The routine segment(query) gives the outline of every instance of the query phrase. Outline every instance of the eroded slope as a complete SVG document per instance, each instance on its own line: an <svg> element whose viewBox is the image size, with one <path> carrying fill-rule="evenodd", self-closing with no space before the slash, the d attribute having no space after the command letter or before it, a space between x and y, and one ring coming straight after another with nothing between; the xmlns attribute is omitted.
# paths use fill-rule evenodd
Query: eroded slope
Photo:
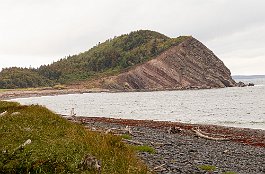
<svg viewBox="0 0 265 174"><path fill-rule="evenodd" d="M178 45L172 47L155 58L126 72L120 74L116 76L109 77L102 79L99 83L101 88L124 90L143 89L153 90L176 89L203 88L231 87L236 85L235 81L232 79L230 71L218 57L210 50L200 42L194 38L190 37Z"/></svg>

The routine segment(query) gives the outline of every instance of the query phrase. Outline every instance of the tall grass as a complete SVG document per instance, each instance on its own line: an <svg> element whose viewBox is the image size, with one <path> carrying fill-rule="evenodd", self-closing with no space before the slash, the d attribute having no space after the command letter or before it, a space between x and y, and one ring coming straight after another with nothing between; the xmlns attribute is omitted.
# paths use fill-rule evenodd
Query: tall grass
<svg viewBox="0 0 265 174"><path fill-rule="evenodd" d="M122 142L120 137L111 135L107 135L89 131L80 125L72 123L55 114L43 107L34 105L30 106L23 106L15 103L0 101L0 113L7 111L6 115L0 117L0 173L85 173L94 173L90 171L83 171L78 167L82 159L86 154L90 154L102 161L102 166L101 173L105 174L120 173L124 174L129 173L148 173L146 166L142 164L136 156L134 149ZM22 144L29 139L33 142L23 149L14 151L16 148ZM15 112L19 112L21 114L12 114Z"/></svg>
<svg viewBox="0 0 265 174"><path fill-rule="evenodd" d="M5 89L0 89L0 93L8 91Z"/></svg>

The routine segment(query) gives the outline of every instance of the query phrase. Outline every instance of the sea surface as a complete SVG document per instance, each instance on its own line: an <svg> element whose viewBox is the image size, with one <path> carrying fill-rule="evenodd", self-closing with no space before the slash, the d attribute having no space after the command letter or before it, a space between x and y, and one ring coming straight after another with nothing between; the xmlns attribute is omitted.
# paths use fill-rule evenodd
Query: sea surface
<svg viewBox="0 0 265 174"><path fill-rule="evenodd" d="M239 80L247 83L252 82L256 86L252 87L237 88L239 87L228 88L199 90L169 91L141 92L104 93L68 94L70 95L49 96L25 98L13 99L13 101L17 101L23 104L36 104L43 105L57 113L66 115L71 113L70 112L73 107L75 112L78 116L97 117L105 117L146 120L168 121L188 123L209 124L249 128L265 130L265 78L245 79L240 78Z"/></svg>

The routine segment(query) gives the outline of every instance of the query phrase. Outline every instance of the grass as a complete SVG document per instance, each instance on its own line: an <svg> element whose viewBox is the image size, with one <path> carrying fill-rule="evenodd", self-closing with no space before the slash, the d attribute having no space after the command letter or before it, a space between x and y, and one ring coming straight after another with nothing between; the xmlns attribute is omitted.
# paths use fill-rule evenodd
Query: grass
<svg viewBox="0 0 265 174"><path fill-rule="evenodd" d="M127 134L123 134L122 136L121 134L121 138L131 140L133 138L131 136Z"/></svg>
<svg viewBox="0 0 265 174"><path fill-rule="evenodd" d="M140 152L146 152L152 154L156 153L155 149L151 147L146 145L141 145L143 146L134 146L135 149Z"/></svg>
<svg viewBox="0 0 265 174"><path fill-rule="evenodd" d="M14 91L29 91L42 90L46 88L37 87L39 88L23 88L9 89L0 89L0 94L1 92Z"/></svg>
<svg viewBox="0 0 265 174"><path fill-rule="evenodd" d="M209 172L213 172L217 169L216 166L208 165L202 165L198 166L199 169ZM226 172L222 173L224 174L238 174L236 172L228 171Z"/></svg>
<svg viewBox="0 0 265 174"><path fill-rule="evenodd" d="M202 165L198 166L198 168L205 171L212 172L216 170L216 166L208 165Z"/></svg>
<svg viewBox="0 0 265 174"><path fill-rule="evenodd" d="M68 121L55 114L43 107L34 105L30 106L23 106L17 103L0 101L0 113L7 111L8 115L0 116L0 173L59 173L80 173L85 174L94 172L88 171L84 171L78 166L85 155L90 154L94 156L102 162L101 174L136 173L148 173L148 168L135 156L135 149L121 141L122 137L97 133L88 131L82 126ZM33 143L26 145L22 150L15 150L29 138ZM11 115L15 112L19 112L21 114Z"/></svg>
<svg viewBox="0 0 265 174"><path fill-rule="evenodd" d="M51 88L58 90L68 89L67 88L65 85L58 84L54 86Z"/></svg>
<svg viewBox="0 0 265 174"><path fill-rule="evenodd" d="M7 89L0 89L0 93L8 91Z"/></svg>
<svg viewBox="0 0 265 174"><path fill-rule="evenodd" d="M4 89L0 89L0 93L1 92L7 91Z"/></svg>

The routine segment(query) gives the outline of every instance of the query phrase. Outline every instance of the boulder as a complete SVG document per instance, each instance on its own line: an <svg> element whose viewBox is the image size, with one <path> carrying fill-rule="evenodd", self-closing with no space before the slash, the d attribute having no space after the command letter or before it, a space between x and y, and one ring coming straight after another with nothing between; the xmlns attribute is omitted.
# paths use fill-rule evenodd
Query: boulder
<svg viewBox="0 0 265 174"><path fill-rule="evenodd" d="M247 86L245 83L240 81L241 82L239 82L235 85L238 87L243 87Z"/></svg>

